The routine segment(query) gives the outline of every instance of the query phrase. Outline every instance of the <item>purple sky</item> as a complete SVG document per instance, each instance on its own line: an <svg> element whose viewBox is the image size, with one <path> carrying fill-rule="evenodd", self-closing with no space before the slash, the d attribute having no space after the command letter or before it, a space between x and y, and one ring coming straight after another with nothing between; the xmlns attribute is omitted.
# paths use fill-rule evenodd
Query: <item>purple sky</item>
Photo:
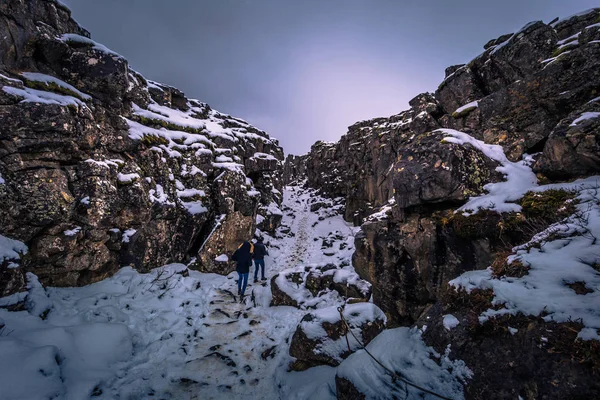
<svg viewBox="0 0 600 400"><path fill-rule="evenodd" d="M516 30L533 19L548 22L555 17L569 15L599 5L595 0L527 0L479 1L463 0L211 0L63 0L72 10L75 19L91 32L93 38L125 56L133 67L147 78L175 86L191 97L206 102L219 111L243 118L279 139L286 153L303 154L318 140L336 141L355 121L394 114L408 108L408 101L421 92L434 91L443 78L445 67L469 61L483 51L482 47L488 40Z"/></svg>

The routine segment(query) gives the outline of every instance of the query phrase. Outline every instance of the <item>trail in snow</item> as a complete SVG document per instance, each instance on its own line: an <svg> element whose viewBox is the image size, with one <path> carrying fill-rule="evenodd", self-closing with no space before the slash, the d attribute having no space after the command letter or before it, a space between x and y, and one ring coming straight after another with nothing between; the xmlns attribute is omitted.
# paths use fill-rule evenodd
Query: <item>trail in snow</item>
<svg viewBox="0 0 600 400"><path fill-rule="evenodd" d="M271 307L271 281L255 283L250 279L247 295L241 303L238 297L235 271L227 276L189 271L184 264L171 264L143 275L127 267L102 282L80 288L43 288L32 274L27 295L27 311L11 312L0 308L0 378L1 400L17 400L33 398L51 398L56 400L109 399L135 400L148 399L241 399L332 400L336 398L335 375L340 369L328 366L314 367L302 372L289 372L288 367L293 358L288 354L291 337L303 316L310 311L286 306ZM285 269L333 265L343 277L354 273L351 262L355 229L340 216L342 205L319 197L313 190L289 187L284 192L284 215L281 226L274 235L263 234L270 253L266 260L266 273L268 278ZM398 363L390 366L401 370L410 364L417 383L462 397L460 385L446 367L429 360L421 360L412 347L424 346L417 331L406 332L407 327L388 331L387 339L371 351L385 351L393 343L405 343L404 336L410 335L413 345L396 346L394 356ZM390 384L378 366L368 362L362 351L358 351L343 372L358 371L373 380L384 379L373 386L385 394ZM335 290L324 290L312 306L332 314L344 300ZM310 212L311 204L326 202L326 207ZM12 299L0 299L0 304L5 305ZM409 398L422 398L415 391Z"/></svg>
<svg viewBox="0 0 600 400"><path fill-rule="evenodd" d="M40 398L84 399L94 395L94 399L136 399L157 398L170 399L309 398L316 392L319 398L333 398L333 368L324 367L301 373L287 373L287 367L292 358L288 355L289 341L298 323L306 312L292 307L268 307L271 300L270 281L254 283L251 275L245 299L241 304L237 295L236 272L226 276L189 271L187 278L184 264L172 264L143 275L126 267L113 277L92 285L80 288L42 288L33 277L28 303L29 311L10 312L0 308L0 324L6 324L0 339L0 350L6 357L0 358L0 386L6 399ZM324 256L321 246L324 238L335 232L348 236L352 230L342 218L328 209L311 213L309 202L314 201L314 193L295 187L285 189L283 226L272 236L264 234L270 253L266 258L266 274L269 279L279 271L304 263L322 263L348 260L353 250L351 236L344 251ZM24 362L29 356L37 362ZM296 385L305 381L301 388Z"/></svg>

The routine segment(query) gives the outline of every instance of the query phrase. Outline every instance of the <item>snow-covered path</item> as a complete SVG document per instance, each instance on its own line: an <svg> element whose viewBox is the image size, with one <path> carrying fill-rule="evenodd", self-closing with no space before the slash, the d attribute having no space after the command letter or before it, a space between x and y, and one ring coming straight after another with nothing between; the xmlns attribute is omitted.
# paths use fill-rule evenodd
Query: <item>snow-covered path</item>
<svg viewBox="0 0 600 400"><path fill-rule="evenodd" d="M236 273L225 276L188 271L184 264L172 264L143 275L126 267L110 279L82 288L42 288L33 276L27 302L29 311L9 312L0 308L0 323L5 323L4 337L0 337L0 352L6 356L0 362L0 384L7 399L41 398L84 399L92 396L96 399L251 399L309 398L317 391L320 398L332 398L333 367L321 367L302 373L286 372L291 358L288 354L289 340L306 311L287 306L269 307L271 299L270 281L254 283L251 275L245 299L241 304L237 296ZM329 207L310 212L310 204L315 201L316 193L295 187L284 190L284 215L282 225L274 236L264 235L270 254L266 259L266 276L271 279L277 272L299 265L349 262L353 249L353 229ZM324 250L323 241L334 236L338 238L329 240L335 251ZM29 353L36 361L23 365ZM340 297L330 297L329 303L340 301Z"/></svg>
<svg viewBox="0 0 600 400"><path fill-rule="evenodd" d="M207 294L207 313L199 322L203 338L190 352L192 359L186 362L188 379L198 382L186 389L189 395L204 399L221 398L226 394L234 398L258 398L271 399L288 398L293 395L279 388L275 376L285 380L287 365L291 359L287 353L288 341L305 312L291 307L268 307L271 300L270 281L254 283L252 277L254 271L252 267L245 302L239 303L237 295L236 274L232 273L224 280L214 285ZM288 187L284 192L283 207L286 212L282 220L282 225L274 237L264 234L271 255L266 257L266 274L269 278L281 271L302 264L317 264L328 260L333 256L325 256L321 248L321 239L332 232L346 232L350 241L345 252L334 256L348 258L352 250L351 235L353 230L338 214L319 220L320 213L310 211L310 200L315 195L297 187Z"/></svg>

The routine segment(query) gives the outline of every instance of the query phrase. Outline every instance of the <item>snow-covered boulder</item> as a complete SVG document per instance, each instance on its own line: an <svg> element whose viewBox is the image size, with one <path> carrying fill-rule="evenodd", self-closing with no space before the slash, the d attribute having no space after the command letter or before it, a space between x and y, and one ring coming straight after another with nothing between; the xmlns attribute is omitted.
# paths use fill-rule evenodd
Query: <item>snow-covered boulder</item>
<svg viewBox="0 0 600 400"><path fill-rule="evenodd" d="M384 331L365 347L375 358L389 369L410 382L451 399L463 399L463 383L473 375L468 367L460 360L451 361L448 356L449 351L441 355L423 343L419 330L406 328L397 328ZM336 376L336 386L337 398L343 400L366 399L389 399L406 398L410 399L435 398L431 396L423 397L423 392L395 379L363 350L358 350L339 365Z"/></svg>
<svg viewBox="0 0 600 400"><path fill-rule="evenodd" d="M336 298L355 298L365 302L371 297L371 287L370 283L362 279L349 267L342 267L331 264L324 265L302 266L285 270L274 276L271 281L272 297L271 306L286 305L301 308L312 308L321 307L325 304L332 303L328 300Z"/></svg>
<svg viewBox="0 0 600 400"><path fill-rule="evenodd" d="M383 312L375 305L371 303L346 304L343 315L352 332L350 333L339 312L336 306L320 309L304 316L297 328L292 338L289 353L298 360L291 367L299 371L317 365L337 365L361 346L352 335L352 333L365 345L368 343L384 329L386 322L386 318Z"/></svg>

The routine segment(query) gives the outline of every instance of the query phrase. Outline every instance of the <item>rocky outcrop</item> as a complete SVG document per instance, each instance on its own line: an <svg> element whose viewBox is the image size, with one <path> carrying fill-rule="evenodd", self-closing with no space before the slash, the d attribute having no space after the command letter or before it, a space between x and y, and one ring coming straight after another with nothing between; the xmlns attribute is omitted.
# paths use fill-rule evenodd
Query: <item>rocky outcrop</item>
<svg viewBox="0 0 600 400"><path fill-rule="evenodd" d="M141 270L196 257L195 267L205 271L228 273L233 266L213 261L218 255L231 253L242 240L252 238L258 217L268 221L261 229L274 231L280 220L283 153L276 140L244 121L216 111L206 104L186 97L180 90L148 80L129 67L126 59L89 38L89 33L74 22L65 6L53 0L11 1L0 4L0 30L7 39L0 46L0 201L5 205L0 210L0 235L23 242L29 250L9 272L3 265L0 275L11 274L10 282L22 282L23 271L33 271L44 284L60 286L84 285L110 275L122 265L132 265Z"/></svg>
<svg viewBox="0 0 600 400"><path fill-rule="evenodd" d="M346 197L345 219L362 227L355 239L354 267L359 275L373 284L373 300L386 314L390 326L434 323L436 327L423 338L441 352L447 344L461 347L455 356L474 368L475 378L467 395L471 398L541 397L558 398L593 396L597 388L590 385L598 360L585 357L598 345L580 342L572 349L564 343L575 340L567 325L561 323L556 340L567 353L574 351L587 366L582 368L566 361L560 368L561 356L539 355L533 335L544 328L540 318L529 318L522 324L535 333L515 341L496 332L480 340L471 330L497 329L496 322L484 325L473 322L465 335L462 321L456 337L444 334L440 308L447 313L446 298L453 293L448 282L467 271L487 269L506 270L518 275L528 273L523 265L505 265L504 261L513 247L525 243L552 224L574 213L573 201L568 192L521 193L512 200L521 212L498 212L486 210L466 215L454 212L469 199L485 193L487 184L504 180L505 167L498 168L498 158L482 152L481 143L499 145L494 151L504 152L509 159L502 163L518 162L531 166L540 183L585 177L600 171L598 140L600 78L599 71L600 53L600 8L549 24L539 21L528 24L517 32L489 41L481 54L466 64L449 67L444 80L433 94L421 94L410 101L410 109L390 117L358 122L336 143L316 142L305 157L307 185L330 197ZM453 310L461 320L474 318L469 311L481 296L491 309L490 294L475 294L460 300ZM511 346L515 356L510 365L513 371L498 377L492 375L503 350ZM476 140L457 146L453 140L444 140L449 129L461 130ZM548 361L549 369L527 375L522 374L538 356ZM541 388L544 374L555 368L562 371L553 373L561 389ZM337 392L353 398L352 383L339 376L338 385L348 388ZM493 346L498 353L487 358L476 352L481 347Z"/></svg>
<svg viewBox="0 0 600 400"><path fill-rule="evenodd" d="M423 339L441 353L451 344L453 357L464 361L475 373L465 388L465 397L475 399L503 399L519 396L525 399L545 398L552 399L581 398L594 398L600 396L600 386L593 372L594 354L599 349L598 342L577 340L577 331L582 327L576 322L562 324L546 321L542 318L526 317L522 315L497 318L482 326L478 323L476 315L489 305L490 293L478 292L469 297L462 293L452 293L432 308L418 323L428 325ZM450 314L459 321L458 325L450 330L443 326L443 316Z"/></svg>
<svg viewBox="0 0 600 400"><path fill-rule="evenodd" d="M288 154L286 158L284 163L283 178L284 184L289 185L287 184L297 183L305 179L306 175L306 156L297 156L292 154Z"/></svg>
<svg viewBox="0 0 600 400"><path fill-rule="evenodd" d="M273 295L270 306L279 306L284 305L297 307L302 309L313 308L327 304L327 295L346 298L352 301L363 302L368 301L371 295L371 285L366 281L362 279L354 272L345 267L333 264L301 266L284 270L275 275L271 280L271 289Z"/></svg>
<svg viewBox="0 0 600 400"><path fill-rule="evenodd" d="M366 345L385 328L385 316L379 308L371 303L358 303L356 304L349 304L344 307L343 313L346 324L342 320L336 307L323 308L305 315L298 326L291 340L289 354L297 359L292 368L296 370L301 370L318 365L325 365L336 366L361 346L352 335L353 333L362 345ZM346 322L351 329L352 333L347 329Z"/></svg>
<svg viewBox="0 0 600 400"><path fill-rule="evenodd" d="M330 197L346 197L345 219L363 227L356 240L356 251L353 262L360 275L374 284L374 297L390 318L391 323L410 324L445 291L443 282L467 269L487 267L500 247L493 244L499 236L497 225L475 239L467 240L444 224L446 213L451 212L471 197L483 193L485 184L503 179L496 163L471 146L458 146L444 142L444 133L435 130L442 128L458 129L486 143L501 145L509 159L520 160L523 154L540 152L533 167L542 179L570 179L588 175L599 170L597 140L599 76L600 28L596 25L600 8L551 24L532 22L513 34L505 35L486 44L484 52L466 64L448 67L445 79L434 94L420 94L410 101L410 109L390 117L358 122L336 143L316 142L305 157L307 183ZM386 218L365 219L382 208L389 210ZM516 244L523 234L506 240ZM497 217L490 217L490 221L501 222Z"/></svg>

